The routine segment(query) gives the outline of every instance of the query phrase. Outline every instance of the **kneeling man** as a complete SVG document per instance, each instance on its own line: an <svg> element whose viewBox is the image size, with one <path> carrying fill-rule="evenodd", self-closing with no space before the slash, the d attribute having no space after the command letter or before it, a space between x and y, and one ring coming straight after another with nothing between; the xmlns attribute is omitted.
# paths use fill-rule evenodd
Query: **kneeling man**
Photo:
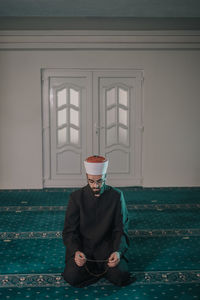
<svg viewBox="0 0 200 300"><path fill-rule="evenodd" d="M67 207L63 232L62 233L64 245L66 246L65 269L63 274L64 278L70 285L78 287L83 287L95 282L100 278L104 277L114 284L120 286L127 285L132 282L128 268L128 249L129 245L128 228L128 215L123 193L119 190L105 184L108 164L108 160L101 156L90 156L84 162L88 184L84 187L71 193L69 202Z"/></svg>

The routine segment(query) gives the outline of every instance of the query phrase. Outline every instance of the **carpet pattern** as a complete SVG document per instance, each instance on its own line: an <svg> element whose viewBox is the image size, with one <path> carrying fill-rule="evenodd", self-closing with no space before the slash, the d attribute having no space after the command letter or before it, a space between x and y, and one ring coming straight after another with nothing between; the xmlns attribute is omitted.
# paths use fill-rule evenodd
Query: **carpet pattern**
<svg viewBox="0 0 200 300"><path fill-rule="evenodd" d="M130 222L129 232L131 240L130 256L131 260L129 264L131 273L138 279L129 286L120 288L115 286L103 279L92 285L83 289L77 289L70 286L60 277L64 267L65 248L62 243L61 233L63 228L65 212L70 193L75 189L14 190L15 191L4 190L0 192L0 255L1 259L0 266L0 299L94 299L137 299L141 300L152 299L200 299L200 220L199 216L200 208L200 188L164 188L146 189L133 187L121 188L124 194L129 212Z"/></svg>

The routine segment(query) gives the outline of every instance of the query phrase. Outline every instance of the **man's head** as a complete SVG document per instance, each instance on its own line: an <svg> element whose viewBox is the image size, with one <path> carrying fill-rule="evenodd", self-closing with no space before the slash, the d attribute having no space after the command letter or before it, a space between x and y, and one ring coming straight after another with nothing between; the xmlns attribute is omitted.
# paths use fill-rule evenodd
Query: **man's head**
<svg viewBox="0 0 200 300"><path fill-rule="evenodd" d="M100 175L94 175L86 174L87 176L88 183L93 192L95 196L100 196L100 195L104 190L105 182L106 178L106 174Z"/></svg>
<svg viewBox="0 0 200 300"><path fill-rule="evenodd" d="M101 156L98 156L94 155L96 156L91 156L87 158L84 162L85 167L87 176L88 183L90 186L95 195L96 196L100 196L104 189L106 177L106 174L108 165L108 161L105 157Z"/></svg>

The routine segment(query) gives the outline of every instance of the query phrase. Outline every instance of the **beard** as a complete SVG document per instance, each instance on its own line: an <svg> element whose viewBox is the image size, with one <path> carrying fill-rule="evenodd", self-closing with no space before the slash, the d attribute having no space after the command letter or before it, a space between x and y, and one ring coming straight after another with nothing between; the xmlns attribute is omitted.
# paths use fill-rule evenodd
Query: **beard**
<svg viewBox="0 0 200 300"><path fill-rule="evenodd" d="M96 187L97 188L92 187L88 182L88 184L92 192L95 197L99 197L104 191L105 187L105 183L103 181L103 184L99 187L98 188Z"/></svg>
<svg viewBox="0 0 200 300"><path fill-rule="evenodd" d="M100 195L101 189L97 190L95 190L93 189L94 196L96 196Z"/></svg>

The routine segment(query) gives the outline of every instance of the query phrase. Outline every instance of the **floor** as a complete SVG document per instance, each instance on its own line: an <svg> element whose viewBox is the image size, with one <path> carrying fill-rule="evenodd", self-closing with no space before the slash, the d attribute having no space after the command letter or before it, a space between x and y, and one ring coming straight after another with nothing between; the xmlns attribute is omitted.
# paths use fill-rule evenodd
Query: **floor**
<svg viewBox="0 0 200 300"><path fill-rule="evenodd" d="M0 299L80 299L137 299L141 300L152 299L179 299L183 300L200 299L200 214L200 188L155 188L125 187L121 189L124 194L129 212L130 222L129 232L131 240L130 254L131 258L130 267L132 274L136 276L137 280L129 286L120 288L112 285L107 280L103 279L88 287L81 289L73 288L63 281L61 276L64 266L64 256L65 250L61 238L66 208L70 193L75 189L14 190L0 190Z"/></svg>

